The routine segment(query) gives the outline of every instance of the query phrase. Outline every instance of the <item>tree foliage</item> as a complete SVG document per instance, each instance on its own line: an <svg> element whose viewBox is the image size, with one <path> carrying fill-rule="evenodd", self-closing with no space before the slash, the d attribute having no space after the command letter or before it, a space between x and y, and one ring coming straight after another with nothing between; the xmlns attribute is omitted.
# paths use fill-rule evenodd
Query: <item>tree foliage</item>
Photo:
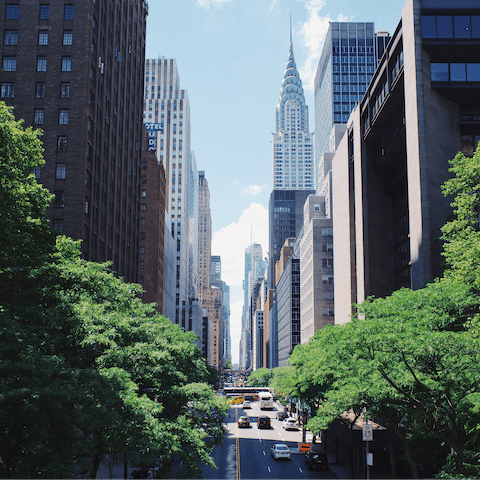
<svg viewBox="0 0 480 480"><path fill-rule="evenodd" d="M43 216L51 196L36 183L30 171L41 162L38 132L23 131L5 107L0 104L2 145L0 220L5 229L1 234L0 299L0 476L12 478L72 478L79 475L95 478L97 467L105 454L122 455L133 465L162 466L164 475L173 476L167 469L173 455L182 460L182 469L174 474L189 477L199 476L202 463L214 465L209 454L214 444L221 442L225 432L222 422L227 406L224 400L216 396L208 382L210 372L194 342L194 334L184 332L139 299L140 286L125 283L114 275L107 264L99 264L81 260L79 243L60 235L55 242Z"/></svg>
<svg viewBox="0 0 480 480"><path fill-rule="evenodd" d="M260 368L253 371L249 376L247 382L248 386L267 386L269 385L272 374L271 370L268 368Z"/></svg>

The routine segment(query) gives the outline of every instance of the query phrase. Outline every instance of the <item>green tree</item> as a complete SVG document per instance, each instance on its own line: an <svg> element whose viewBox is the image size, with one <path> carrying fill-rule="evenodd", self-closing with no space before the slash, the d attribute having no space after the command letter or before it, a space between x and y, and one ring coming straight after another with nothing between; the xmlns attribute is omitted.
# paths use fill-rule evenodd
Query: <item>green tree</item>
<svg viewBox="0 0 480 480"><path fill-rule="evenodd" d="M272 375L270 368L259 368L250 374L247 380L247 384L250 386L268 386Z"/></svg>
<svg viewBox="0 0 480 480"><path fill-rule="evenodd" d="M225 400L216 396L208 383L210 373L194 342L194 335L183 331L138 298L141 288L115 277L108 264L98 264L81 260L79 242L60 236L55 240L43 215L52 196L35 182L32 169L42 164L39 132L22 129L5 106L0 104L1 163L0 220L2 228L0 242L0 476L14 478L72 478L78 474L94 478L103 454L121 454L134 465L163 465L163 475L171 476L167 469L173 454L183 461L181 475L192 477L199 475L202 463L214 464L209 454L214 444L220 442L226 433L221 421L227 408Z"/></svg>
<svg viewBox="0 0 480 480"><path fill-rule="evenodd" d="M312 431L327 429L330 423L345 412L353 412L353 421L364 412L378 414L390 420L388 424L403 442L406 457L412 468L412 476L419 477L416 466L421 452L425 461L425 438L429 439L439 448L445 444L453 454L456 475L478 475L473 448L478 439L478 433L471 426L480 420L478 413L479 380L476 372L480 368L479 341L467 328L470 320L478 310L478 299L468 286L444 281L434 283L421 290L413 291L405 289L397 291L385 299L369 299L358 307L358 316L346 325L329 327L318 332L307 346L296 348L290 361L307 376L308 386L315 385L321 403L314 418L307 424ZM431 464L436 462L435 452L429 452Z"/></svg>
<svg viewBox="0 0 480 480"><path fill-rule="evenodd" d="M453 217L442 229L444 244L444 255L449 269L445 272L446 276L472 285L480 291L480 230L479 223L480 201L480 142L473 157L467 157L460 152L450 162L452 166L449 170L456 175L446 182L443 187L444 194L454 196L454 200L451 204L454 209Z"/></svg>

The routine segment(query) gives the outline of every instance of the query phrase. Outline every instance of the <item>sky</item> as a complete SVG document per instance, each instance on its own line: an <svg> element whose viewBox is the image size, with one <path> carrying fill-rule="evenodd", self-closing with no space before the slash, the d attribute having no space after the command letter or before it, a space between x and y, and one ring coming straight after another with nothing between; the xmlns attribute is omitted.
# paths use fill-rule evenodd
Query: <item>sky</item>
<svg viewBox="0 0 480 480"><path fill-rule="evenodd" d="M266 257L268 249L268 203L271 190L271 137L275 127L275 110L288 57L291 15L293 49L309 110L309 131L314 133L313 83L324 40L330 21L375 22L375 30L387 30L392 34L397 26L405 0L226 0L149 0L149 13L147 20L146 58L176 59L181 88L187 90L190 103L192 145L199 170L203 170L209 183L213 234L212 255L221 255L222 278L231 288L230 322L233 364L238 363L241 317L243 298L244 251L253 242L261 243Z"/></svg>

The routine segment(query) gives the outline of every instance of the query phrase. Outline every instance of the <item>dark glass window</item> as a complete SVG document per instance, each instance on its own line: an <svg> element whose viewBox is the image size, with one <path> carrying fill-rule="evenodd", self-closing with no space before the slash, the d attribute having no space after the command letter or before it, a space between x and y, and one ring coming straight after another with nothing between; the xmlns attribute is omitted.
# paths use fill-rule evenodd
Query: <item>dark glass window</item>
<svg viewBox="0 0 480 480"><path fill-rule="evenodd" d="M69 98L70 96L70 83L66 82L68 83L61 83L61 88L60 97L63 98Z"/></svg>
<svg viewBox="0 0 480 480"><path fill-rule="evenodd" d="M40 5L40 19L49 19L49 5Z"/></svg>
<svg viewBox="0 0 480 480"><path fill-rule="evenodd" d="M40 30L39 33L38 41L38 45L48 45L48 31L44 30Z"/></svg>
<svg viewBox="0 0 480 480"><path fill-rule="evenodd" d="M48 70L47 69L47 57L45 56L39 56L37 59L37 71L39 72Z"/></svg>
<svg viewBox="0 0 480 480"><path fill-rule="evenodd" d="M55 219L53 221L53 229L61 233L63 233L63 220Z"/></svg>
<svg viewBox="0 0 480 480"><path fill-rule="evenodd" d="M19 5L7 5L6 8L6 19L19 19Z"/></svg>
<svg viewBox="0 0 480 480"><path fill-rule="evenodd" d="M65 179L66 177L66 164L57 164L56 167L56 179Z"/></svg>
<svg viewBox="0 0 480 480"><path fill-rule="evenodd" d="M5 56L7 57L3 57L3 70L6 71L16 71L16 57L14 56Z"/></svg>
<svg viewBox="0 0 480 480"><path fill-rule="evenodd" d="M452 16L446 16L439 15L437 18L437 38L453 38L453 21Z"/></svg>
<svg viewBox="0 0 480 480"><path fill-rule="evenodd" d="M422 37L425 38L436 38L436 17L432 15L423 15L421 18L421 25Z"/></svg>
<svg viewBox="0 0 480 480"><path fill-rule="evenodd" d="M18 31L16 30L6 30L4 34L4 45L17 45L18 43Z"/></svg>
<svg viewBox="0 0 480 480"><path fill-rule="evenodd" d="M472 29L472 37L475 38L480 38L480 16L473 16L471 17Z"/></svg>
<svg viewBox="0 0 480 480"><path fill-rule="evenodd" d="M431 73L431 80L434 81L448 81L449 79L449 72L448 63L431 63L430 67Z"/></svg>
<svg viewBox="0 0 480 480"><path fill-rule="evenodd" d="M59 136L58 138L57 147L57 151L62 152L66 152L67 150L67 136Z"/></svg>
<svg viewBox="0 0 480 480"><path fill-rule="evenodd" d="M36 86L36 98L44 98L45 96L45 83L37 83Z"/></svg>
<svg viewBox="0 0 480 480"><path fill-rule="evenodd" d="M59 114L59 125L68 125L69 121L69 110L67 109L60 109Z"/></svg>
<svg viewBox="0 0 480 480"><path fill-rule="evenodd" d="M71 57L62 57L62 71L71 71Z"/></svg>
<svg viewBox="0 0 480 480"><path fill-rule="evenodd" d="M63 45L72 45L73 38L73 34L72 31L64 31L63 34Z"/></svg>
<svg viewBox="0 0 480 480"><path fill-rule="evenodd" d="M465 64L463 63L454 63L450 64L450 80L453 81L466 81L466 73Z"/></svg>
<svg viewBox="0 0 480 480"><path fill-rule="evenodd" d="M15 94L15 84L13 83L2 83L1 86L1 98L14 98Z"/></svg>
<svg viewBox="0 0 480 480"><path fill-rule="evenodd" d="M65 19L73 19L74 13L74 5L65 5L64 16Z"/></svg>
<svg viewBox="0 0 480 480"><path fill-rule="evenodd" d="M467 63L467 81L480 82L480 63Z"/></svg>
<svg viewBox="0 0 480 480"><path fill-rule="evenodd" d="M44 122L44 110L42 109L36 109L34 113L34 124L38 125L42 125Z"/></svg>
<svg viewBox="0 0 480 480"><path fill-rule="evenodd" d="M454 26L455 38L471 38L470 16L454 16Z"/></svg>
<svg viewBox="0 0 480 480"><path fill-rule="evenodd" d="M64 197L64 192L62 191L56 191L55 194L55 207L63 208L65 206Z"/></svg>

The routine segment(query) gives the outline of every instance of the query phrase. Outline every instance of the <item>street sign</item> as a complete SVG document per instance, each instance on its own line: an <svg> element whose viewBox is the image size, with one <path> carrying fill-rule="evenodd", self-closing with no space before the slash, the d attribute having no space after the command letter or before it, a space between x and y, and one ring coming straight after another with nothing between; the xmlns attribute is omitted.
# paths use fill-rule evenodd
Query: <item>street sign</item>
<svg viewBox="0 0 480 480"><path fill-rule="evenodd" d="M362 427L362 440L365 441L373 441L373 426L370 424L364 424Z"/></svg>

